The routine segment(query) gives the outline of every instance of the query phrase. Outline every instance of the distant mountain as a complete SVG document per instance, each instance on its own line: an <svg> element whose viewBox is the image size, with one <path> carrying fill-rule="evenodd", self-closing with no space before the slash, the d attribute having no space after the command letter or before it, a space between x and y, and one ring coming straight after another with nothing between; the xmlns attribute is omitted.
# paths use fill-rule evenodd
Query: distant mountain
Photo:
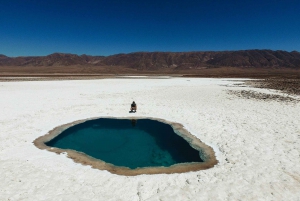
<svg viewBox="0 0 300 201"><path fill-rule="evenodd" d="M0 66L61 66L82 65L86 65L90 64L94 65L96 63L104 57L98 56L91 56L83 55L79 56L75 54L54 53L46 56L26 57L7 57L4 55L0 55Z"/></svg>
<svg viewBox="0 0 300 201"><path fill-rule="evenodd" d="M178 70L185 69L196 69L222 67L254 68L287 68L300 69L300 53L296 51L289 52L285 51L259 50L243 50L239 51L223 51L215 52L211 51L203 52L140 52L125 54L120 54L104 57L106 56L94 56L57 53L51 54L47 56L25 57L8 57L4 55L0 55L0 66L75 66L116 66L144 70L149 70L170 69Z"/></svg>

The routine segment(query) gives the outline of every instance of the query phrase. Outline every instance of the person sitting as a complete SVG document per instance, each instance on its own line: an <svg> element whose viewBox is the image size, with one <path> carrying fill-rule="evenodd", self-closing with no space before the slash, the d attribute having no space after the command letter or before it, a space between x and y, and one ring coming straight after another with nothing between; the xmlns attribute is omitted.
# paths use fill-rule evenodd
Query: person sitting
<svg viewBox="0 0 300 201"><path fill-rule="evenodd" d="M131 105L130 113L131 112L136 112L137 108L137 106L134 100Z"/></svg>

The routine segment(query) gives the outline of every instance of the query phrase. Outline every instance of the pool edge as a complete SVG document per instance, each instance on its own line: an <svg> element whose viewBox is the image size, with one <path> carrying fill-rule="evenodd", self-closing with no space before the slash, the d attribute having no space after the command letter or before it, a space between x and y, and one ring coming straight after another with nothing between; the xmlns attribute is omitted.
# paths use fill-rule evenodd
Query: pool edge
<svg viewBox="0 0 300 201"><path fill-rule="evenodd" d="M170 125L173 129L175 133L186 139L190 139L187 141L196 149L201 153L201 157L205 162L200 162L186 163L176 164L169 167L150 167L131 169L124 167L119 167L91 157L83 153L68 149L61 149L47 146L45 143L48 142L70 127L87 121L101 118L122 119L130 119L133 117L105 117L96 117L79 120L69 123L58 126L51 130L46 134L37 138L33 142L36 147L40 149L50 151L59 154L63 153L67 153L68 158L72 159L74 162L82 164L91 166L93 168L101 170L106 170L114 174L128 176L134 176L144 174L162 174L183 173L187 172L203 170L211 168L218 163L215 153L212 147L209 146L204 143L198 138L185 129L183 125L179 123L171 122L163 119L150 117L136 117L133 119L147 119L156 120Z"/></svg>

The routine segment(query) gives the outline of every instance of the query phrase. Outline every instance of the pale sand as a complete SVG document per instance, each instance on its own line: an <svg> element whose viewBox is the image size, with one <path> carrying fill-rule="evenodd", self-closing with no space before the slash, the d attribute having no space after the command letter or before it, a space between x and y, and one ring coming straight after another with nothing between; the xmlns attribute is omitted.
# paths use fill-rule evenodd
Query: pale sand
<svg viewBox="0 0 300 201"><path fill-rule="evenodd" d="M222 79L175 78L166 79L133 79L115 79L60 81L0 82L0 102L1 106L0 123L0 200L142 200L300 200L300 103L270 100L260 100L243 98L227 92L229 90L250 90L265 93L279 94L271 90L242 87L230 87L234 82ZM217 154L218 164L210 169L185 173L131 176L120 176L76 163L64 154L59 155L45 150L41 150L34 146L33 141L58 126L74 121L99 116L132 117L136 116L158 118L180 123L191 133L213 148ZM130 104L134 100L139 106L136 114L128 113ZM299 101L300 96L293 97Z"/></svg>

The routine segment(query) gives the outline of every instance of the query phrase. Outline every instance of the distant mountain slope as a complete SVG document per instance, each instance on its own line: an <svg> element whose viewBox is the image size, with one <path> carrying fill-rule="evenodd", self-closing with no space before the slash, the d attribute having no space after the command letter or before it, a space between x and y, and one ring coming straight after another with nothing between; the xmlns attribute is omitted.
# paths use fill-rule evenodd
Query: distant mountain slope
<svg viewBox="0 0 300 201"><path fill-rule="evenodd" d="M98 56L91 56L83 55L79 56L75 54L54 53L46 56L26 57L7 57L4 55L0 55L0 65L3 66L61 66L80 65L94 64L96 63L104 57Z"/></svg>
<svg viewBox="0 0 300 201"><path fill-rule="evenodd" d="M4 55L0 55L0 66L82 66L121 66L128 68L148 70L169 69L193 69L210 68L223 66L228 67L251 68L287 68L300 69L300 53L296 51L291 52L283 51L261 50L243 50L239 51L224 51L214 52L210 51L204 52L140 52L125 54L119 54L105 57L103 56L94 56L70 54L56 53L47 56L31 57L8 57Z"/></svg>

